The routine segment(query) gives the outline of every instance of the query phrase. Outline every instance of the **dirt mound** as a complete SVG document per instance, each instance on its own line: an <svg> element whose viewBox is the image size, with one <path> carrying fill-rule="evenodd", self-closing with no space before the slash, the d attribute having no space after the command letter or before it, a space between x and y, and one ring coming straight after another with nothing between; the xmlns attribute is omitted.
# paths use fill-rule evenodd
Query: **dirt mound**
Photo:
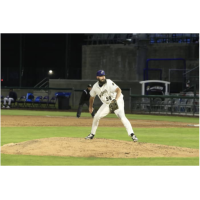
<svg viewBox="0 0 200 200"><path fill-rule="evenodd" d="M162 145L147 143L135 143L132 141L125 141L106 139L100 139L86 140L82 138L70 138L60 137L58 138L49 138L39 139L18 143L13 143L5 145L1 147L1 153L6 154L30 155L49 156L60 156L83 157L93 157L116 158L127 158L150 157L199 157L199 149L183 148L179 147Z"/></svg>
<svg viewBox="0 0 200 200"><path fill-rule="evenodd" d="M75 117L64 117L36 116L1 116L1 126L4 127L14 127L21 126L19 127L32 126L87 126L91 127L93 118L90 118L82 117L78 119ZM139 127L146 128L151 127L155 128L162 127L188 127L188 123L178 122L161 121L147 120L129 120L132 125L133 129L135 127L141 128ZM99 126L112 127L124 127L120 119L116 118L104 118L100 120ZM193 127L196 128L198 127Z"/></svg>

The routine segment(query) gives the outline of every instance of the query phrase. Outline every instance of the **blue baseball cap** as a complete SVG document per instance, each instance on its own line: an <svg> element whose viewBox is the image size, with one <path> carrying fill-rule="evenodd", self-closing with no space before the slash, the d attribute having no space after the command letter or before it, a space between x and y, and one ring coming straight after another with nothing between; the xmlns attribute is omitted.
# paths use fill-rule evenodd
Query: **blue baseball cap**
<svg viewBox="0 0 200 200"><path fill-rule="evenodd" d="M103 70L99 70L96 75L97 76L105 76L105 71Z"/></svg>

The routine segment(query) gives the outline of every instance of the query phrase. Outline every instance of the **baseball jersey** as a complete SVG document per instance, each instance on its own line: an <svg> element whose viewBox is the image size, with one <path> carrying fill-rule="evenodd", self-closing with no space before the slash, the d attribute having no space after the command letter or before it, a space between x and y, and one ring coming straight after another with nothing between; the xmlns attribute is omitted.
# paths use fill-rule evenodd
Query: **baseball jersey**
<svg viewBox="0 0 200 200"><path fill-rule="evenodd" d="M90 92L90 96L95 97L97 94L102 102L103 103L110 104L110 103L114 98L115 100L115 98L117 94L115 91L118 87L112 80L108 79L106 79L107 82L101 87L99 86L99 82L96 82L93 86L93 87ZM123 95L122 92L119 98L119 99L124 97L123 96Z"/></svg>

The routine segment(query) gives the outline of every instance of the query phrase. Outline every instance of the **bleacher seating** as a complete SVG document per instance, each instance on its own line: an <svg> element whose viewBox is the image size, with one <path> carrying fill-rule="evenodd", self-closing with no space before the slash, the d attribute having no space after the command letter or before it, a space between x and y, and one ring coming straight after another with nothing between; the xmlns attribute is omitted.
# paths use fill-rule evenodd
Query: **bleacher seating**
<svg viewBox="0 0 200 200"><path fill-rule="evenodd" d="M34 95L31 93L27 93L25 103L24 105L26 105L24 106L29 108L29 104L31 108L32 106L33 108L33 105Z"/></svg>
<svg viewBox="0 0 200 200"><path fill-rule="evenodd" d="M17 103L17 107L20 108L22 104L22 107L25 107L25 104L26 96L22 96L15 102Z"/></svg>
<svg viewBox="0 0 200 200"><path fill-rule="evenodd" d="M48 106L49 100L49 96L44 96L41 102L41 104L46 106L47 108Z"/></svg>
<svg viewBox="0 0 200 200"><path fill-rule="evenodd" d="M42 106L41 105L42 100L42 96L38 96L34 99L33 104L33 106L38 107Z"/></svg>
<svg viewBox="0 0 200 200"><path fill-rule="evenodd" d="M50 104L51 106L52 104L53 108L57 108L55 107L56 105L57 99L55 95L54 97L52 97L48 103L48 107L50 107Z"/></svg>
<svg viewBox="0 0 200 200"><path fill-rule="evenodd" d="M38 95L35 99L34 96L32 93L27 93L26 96L24 95L17 99L16 102L11 102L11 107L14 108L14 107L19 108L56 108L57 98L57 96L53 96L49 101L49 96L43 96L45 97L39 96ZM2 94L1 96L1 108L3 105L4 101L4 97Z"/></svg>

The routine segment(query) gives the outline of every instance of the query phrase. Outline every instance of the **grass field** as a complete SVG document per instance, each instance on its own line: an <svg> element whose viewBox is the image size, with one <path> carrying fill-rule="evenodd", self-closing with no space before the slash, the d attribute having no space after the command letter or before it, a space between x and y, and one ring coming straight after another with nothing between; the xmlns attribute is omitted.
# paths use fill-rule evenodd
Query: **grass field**
<svg viewBox="0 0 200 200"><path fill-rule="evenodd" d="M126 114L127 118L130 119L149 120L168 121L180 122L195 123L199 124L199 118L195 117L189 117L171 116L166 116L150 115ZM1 115L14 115L33 116L72 116L72 117L76 116L76 113L74 112L69 112L51 111L42 111L24 110L1 110ZM110 114L105 117L107 118L116 118L118 117L114 114ZM83 113L82 112L81 117L90 117L92 116L88 113Z"/></svg>
<svg viewBox="0 0 200 200"><path fill-rule="evenodd" d="M125 165L142 166L147 166L154 165L152 166L183 165L187 165L191 166L195 165L199 165L199 157L191 158L130 158L98 158L92 157L88 158L78 157L67 157L45 156L10 155L1 154L1 165L11 166L24 165L48 165L46 166L54 165L58 166L63 165L102 165L109 165L113 166L117 165L121 166ZM82 138L89 134L91 127L75 127L69 126L71 127L1 127L1 146L10 143L16 143L36 139L54 137L78 137ZM199 128L136 128L132 127L139 138L139 142L159 144L182 147L186 147L190 148L199 149ZM130 141L130 139L127 135L125 128L121 127L98 127L96 138L103 138ZM48 116L75 116L75 112L64 112L42 111L11 110L2 110L1 115ZM173 121L178 122L199 123L199 119L190 117L161 116L145 115L136 115L126 114L128 119ZM82 113L82 117L89 117L89 113ZM117 117L113 114L111 114L106 117L113 118Z"/></svg>

